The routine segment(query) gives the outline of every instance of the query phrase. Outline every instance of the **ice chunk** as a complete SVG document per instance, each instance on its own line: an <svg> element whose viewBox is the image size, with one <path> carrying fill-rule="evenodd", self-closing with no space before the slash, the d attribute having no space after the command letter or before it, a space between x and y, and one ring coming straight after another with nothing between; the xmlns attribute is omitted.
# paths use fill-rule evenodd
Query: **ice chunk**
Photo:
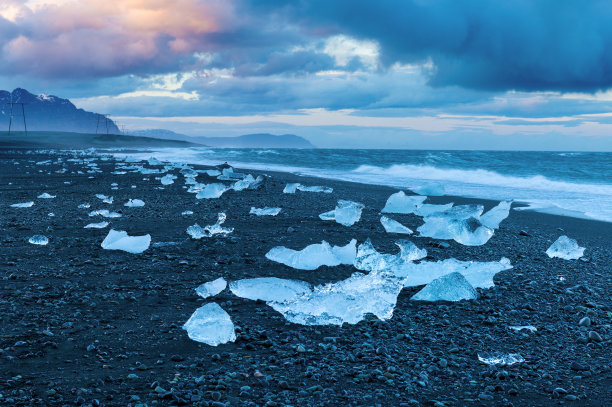
<svg viewBox="0 0 612 407"><path fill-rule="evenodd" d="M311 292L311 286L307 282L296 280L290 280L271 277L265 277L261 278L256 278L240 280L230 283L230 289L233 294L239 297L254 300L261 300L267 302L279 302L279 303L291 301L295 298Z"/></svg>
<svg viewBox="0 0 612 407"><path fill-rule="evenodd" d="M419 216L426 217L439 212L443 212L448 210L453 207L453 202L448 204L439 205L433 204L424 204L417 208L414 213Z"/></svg>
<svg viewBox="0 0 612 407"><path fill-rule="evenodd" d="M101 194L96 194L96 197L101 200L104 202L102 203L112 204L114 199L113 197L109 197L105 195Z"/></svg>
<svg viewBox="0 0 612 407"><path fill-rule="evenodd" d="M216 177L222 174L221 173L221 172L217 170L212 170L213 169L209 170L200 170L197 172L201 172L206 174L211 177Z"/></svg>
<svg viewBox="0 0 612 407"><path fill-rule="evenodd" d="M218 198L229 189L223 184L219 183L206 184L197 194L196 197L198 199L209 199Z"/></svg>
<svg viewBox="0 0 612 407"><path fill-rule="evenodd" d="M82 203L84 204L79 204L78 207L80 209L86 209L90 208L90 204L88 203Z"/></svg>
<svg viewBox="0 0 612 407"><path fill-rule="evenodd" d="M217 222L213 225L208 225L203 228L198 225L197 223L187 228L187 232L192 238L196 239L200 239L203 237L210 237L216 234L221 234L226 235L233 232L234 228L225 228L220 225L225 222L226 218L225 213L218 213L218 218Z"/></svg>
<svg viewBox="0 0 612 407"><path fill-rule="evenodd" d="M395 273L413 261L421 259L427 256L427 251L424 249L420 249L410 241L405 239L400 240L395 243L400 249L399 254L380 254L373 246L369 238L363 244L359 245L354 265L358 270L369 271L383 271Z"/></svg>
<svg viewBox="0 0 612 407"><path fill-rule="evenodd" d="M187 332L190 339L213 346L235 341L236 339L235 329L230 317L218 304L213 302L205 305L197 309L183 326Z"/></svg>
<svg viewBox="0 0 612 407"><path fill-rule="evenodd" d="M95 223L91 223L87 224L84 228L92 228L99 229L106 228L109 224L108 222L102 221L104 222Z"/></svg>
<svg viewBox="0 0 612 407"><path fill-rule="evenodd" d="M500 366L513 365L519 363L523 363L525 360L520 354L516 353L512 353L508 354L497 352L490 352L478 354L478 359L479 361L488 365L502 365Z"/></svg>
<svg viewBox="0 0 612 407"><path fill-rule="evenodd" d="M324 213L319 216L321 220L335 220L336 222L345 226L351 226L360 220L361 214L365 206L363 204L356 202L344 200L338 200L338 203L335 209L332 211Z"/></svg>
<svg viewBox="0 0 612 407"><path fill-rule="evenodd" d="M537 331L537 328L533 326L529 325L525 325L527 326L509 326L508 328L516 332L520 332L521 331L526 330L533 333Z"/></svg>
<svg viewBox="0 0 612 407"><path fill-rule="evenodd" d="M169 185L173 184L175 179L177 179L178 178L174 175L170 174L167 174L161 178L160 181L162 185Z"/></svg>
<svg viewBox="0 0 612 407"><path fill-rule="evenodd" d="M386 216L381 216L380 221L384 228L386 232L390 233L407 234L412 234L413 232L412 230L398 222Z"/></svg>
<svg viewBox="0 0 612 407"><path fill-rule="evenodd" d="M426 301L432 302L437 301L456 301L476 299L478 295L476 291L461 273L457 272L453 272L433 280L418 292L410 298L411 300Z"/></svg>
<svg viewBox="0 0 612 407"><path fill-rule="evenodd" d="M196 292L200 297L205 298L211 297L216 295L223 291L227 286L227 281L223 278L219 278L213 281L207 282L202 284L196 288Z"/></svg>
<svg viewBox="0 0 612 407"><path fill-rule="evenodd" d="M456 220L449 223L448 229L452 235L454 240L459 243L468 246L479 246L484 244L492 237L494 233L493 229L483 226L480 221L474 218L472 218L465 220Z"/></svg>
<svg viewBox="0 0 612 407"><path fill-rule="evenodd" d="M472 246L485 244L493 235L493 230L481 224L479 219L483 209L483 205L459 205L444 211L434 213L424 218L424 224L417 228L421 236L439 239L452 239L462 244Z"/></svg>
<svg viewBox="0 0 612 407"><path fill-rule="evenodd" d="M111 212L108 210L105 209L101 210L95 210L90 212L88 216L102 216L108 218L117 218L123 216L119 213L115 212Z"/></svg>
<svg viewBox="0 0 612 407"><path fill-rule="evenodd" d="M455 272L460 272L474 288L490 288L494 286L493 277L501 271L511 269L512 265L507 258L503 258L496 262L461 261L453 258L442 261L432 262L408 263L402 268L396 271L397 274L406 277L404 284L407 287L418 286L427 284L436 279L448 274Z"/></svg>
<svg viewBox="0 0 612 407"><path fill-rule="evenodd" d="M505 219L509 216L510 211L512 203L511 201L502 201L496 206L485 213L480 217L480 222L485 226L491 229L495 229L499 228L499 224Z"/></svg>
<svg viewBox="0 0 612 407"><path fill-rule="evenodd" d="M47 245L49 241L49 240L46 236L42 235L35 235L31 237L30 237L28 241L29 243L37 245Z"/></svg>
<svg viewBox="0 0 612 407"><path fill-rule="evenodd" d="M262 176L259 176L255 179L250 173L243 179L235 182L231 187L234 191L241 191L247 189L255 189L259 188L262 184L264 180Z"/></svg>
<svg viewBox="0 0 612 407"><path fill-rule="evenodd" d="M426 196L417 196L419 195L407 196L403 191L399 191L399 192L392 194L388 199L385 206L382 211L384 213L390 213L409 214L414 213L415 210L422 205L427 198Z"/></svg>
<svg viewBox="0 0 612 407"><path fill-rule="evenodd" d="M143 201L139 199L129 199L128 202L125 203L124 206L129 207L142 207L145 205L144 201Z"/></svg>
<svg viewBox="0 0 612 407"><path fill-rule="evenodd" d="M281 246L274 247L266 254L266 258L293 268L303 270L314 270L322 266L336 266L342 264L354 264L356 253L356 240L352 239L346 246L332 246L324 240L319 244L312 244L307 246L303 249L298 251Z"/></svg>
<svg viewBox="0 0 612 407"><path fill-rule="evenodd" d="M253 214L259 216L274 216L278 215L281 211L282 210L281 208L277 208L269 207L259 208L251 207L250 212L248 213Z"/></svg>
<svg viewBox="0 0 612 407"><path fill-rule="evenodd" d="M56 197L56 195L50 195L50 194L45 192L39 195L38 198L43 199L52 199Z"/></svg>
<svg viewBox="0 0 612 407"><path fill-rule="evenodd" d="M226 167L221 170L221 175L217 177L217 179L227 181L237 181L243 179L246 175L247 174L240 173L236 173L232 167Z"/></svg>
<svg viewBox="0 0 612 407"><path fill-rule="evenodd" d="M151 242L151 237L149 234L142 236L128 236L127 232L123 231L118 231L111 229L101 245L103 249L110 250L121 250L130 253L136 254L141 253L148 249Z"/></svg>
<svg viewBox="0 0 612 407"><path fill-rule="evenodd" d="M445 194L445 188L442 184L434 183L435 184L430 184L417 187L410 189L415 193L420 195L429 196L441 196Z"/></svg>
<svg viewBox="0 0 612 407"><path fill-rule="evenodd" d="M550 258L557 257L567 260L577 259L583 256L585 248L578 245L577 241L566 236L562 234L546 251L546 253Z"/></svg>
<svg viewBox="0 0 612 407"><path fill-rule="evenodd" d="M186 216L193 215L194 212L189 210L185 210L187 211L183 211L181 214L182 216Z"/></svg>
<svg viewBox="0 0 612 407"><path fill-rule="evenodd" d="M332 193L334 188L319 186L304 186L298 183L288 183L283 190L283 193L294 194L298 190L304 192L327 193Z"/></svg>
<svg viewBox="0 0 612 407"><path fill-rule="evenodd" d="M162 162L158 160L158 159L154 157L150 157L148 160L148 164L152 166L157 166L162 165Z"/></svg>
<svg viewBox="0 0 612 407"><path fill-rule="evenodd" d="M28 208L33 206L34 204L33 200L28 202L12 204L10 206L14 208Z"/></svg>

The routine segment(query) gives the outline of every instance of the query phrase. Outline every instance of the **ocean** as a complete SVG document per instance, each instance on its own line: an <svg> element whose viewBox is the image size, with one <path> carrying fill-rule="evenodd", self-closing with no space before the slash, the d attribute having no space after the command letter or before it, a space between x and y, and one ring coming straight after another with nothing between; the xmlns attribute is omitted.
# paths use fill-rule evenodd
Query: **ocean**
<svg viewBox="0 0 612 407"><path fill-rule="evenodd" d="M448 195L498 200L509 200L528 205L528 209L547 213L612 222L612 152L524 152L492 151L427 151L421 150L283 149L165 148L128 154L140 158L148 158L153 156L161 160L194 164L215 165L226 162L238 168L287 172L315 177L389 186L404 190L423 188ZM115 156L126 156L121 152L116 152Z"/></svg>

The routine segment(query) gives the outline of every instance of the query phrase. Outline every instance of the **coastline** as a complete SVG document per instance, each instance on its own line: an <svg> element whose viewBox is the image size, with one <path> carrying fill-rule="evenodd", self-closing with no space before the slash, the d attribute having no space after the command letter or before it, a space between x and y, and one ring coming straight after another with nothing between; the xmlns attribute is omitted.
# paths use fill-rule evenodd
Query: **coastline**
<svg viewBox="0 0 612 407"><path fill-rule="evenodd" d="M303 326L291 324L263 303L238 298L226 290L210 300L220 304L240 328L237 342L213 347L192 342L180 327L197 307L207 302L197 297L194 288L223 275L228 280L267 276L298 279L318 284L342 280L356 271L350 266L322 267L316 271L298 271L264 259L269 248L280 245L296 249L325 240L334 245L344 245L354 238L360 243L369 237L379 252L397 253L394 242L404 236L387 234L379 223L379 211L395 188L310 177L278 172L243 170L269 176L260 190L226 193L218 199L198 201L184 190L182 176L163 190L154 177L131 173L113 176L114 161L97 161L103 171L90 180L87 174L55 173L59 166L30 167L29 160L56 159L55 155L10 156L0 149L2 242L1 356L5 367L0 383L2 398L12 398L14 405L27 405L32 398L47 406L99 399L104 405L155 404L230 405L365 405L440 404L445 405L556 405L562 400L577 405L602 405L612 398L612 370L609 363L612 278L610 272L612 225L604 222L513 209L488 244L469 248L448 240L449 248L437 246L435 239L405 236L427 252L429 261L454 257L460 260L495 261L507 256L515 267L495 275L495 287L482 291L478 301L439 304L413 303L409 299L419 288L406 288L400 294L393 318L384 322L372 317L353 326ZM91 219L77 204L91 202L91 209L118 208L125 216L110 220L112 227L134 235L150 233L154 242L178 242L171 245L152 247L141 255L101 250L100 243L108 231L82 229ZM332 209L340 198L364 203L362 219L351 228L320 220L317 215ZM549 259L543 252L563 233L586 247L585 260ZM235 228L228 237L191 240L184 230L192 224L213 224L218 212L227 212L226 226ZM478 351L520 352L527 363L497 369L478 362ZM281 193L285 184L291 182L334 187L333 194L300 193L290 195ZM469 197L430 197L428 203L483 203L486 210L498 203ZM249 216L249 207L280 206L284 210L276 217ZM28 244L26 238L39 233L50 237L50 245L39 247ZM391 216L415 231L421 221L414 215ZM535 325L536 333L516 333L507 328L511 325ZM144 199L145 208L123 208L128 198ZM115 205L104 205L94 197L98 193L115 196ZM8 204L36 200L34 208L16 210ZM581 341L593 329L603 337L603 342ZM578 326L582 317L589 316L594 324L589 328ZM57 198L37 201L36 195L47 191ZM193 217L180 216L183 210L194 210ZM111 182L119 183L119 190L110 190ZM66 163L74 171L82 165Z"/></svg>

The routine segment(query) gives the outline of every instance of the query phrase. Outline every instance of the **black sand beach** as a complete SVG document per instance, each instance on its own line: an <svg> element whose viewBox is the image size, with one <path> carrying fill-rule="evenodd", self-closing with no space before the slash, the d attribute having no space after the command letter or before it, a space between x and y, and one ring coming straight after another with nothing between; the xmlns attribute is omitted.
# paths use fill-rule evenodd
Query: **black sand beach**
<svg viewBox="0 0 612 407"><path fill-rule="evenodd" d="M290 323L264 303L238 298L228 290L206 301L195 295L196 286L223 276L227 281L266 276L298 279L318 284L345 279L357 270L350 266L322 267L315 271L299 271L265 259L268 249L280 245L296 249L325 240L337 246L370 238L379 252L397 253L394 242L403 236L386 233L379 221L381 208L395 189L272 173L260 190L229 191L217 199L199 200L185 190L182 176L162 190L156 176L130 172L116 176L114 161L96 161L104 173L86 174L83 164L66 162L67 173L55 173L61 165L35 165L44 160L56 160L57 155L0 150L0 406L59 406L63 405L148 406L184 405L207 406L382 406L423 405L446 406L530 406L539 405L604 406L612 404L612 224L515 210L485 246L467 247L449 240L446 248L435 239L409 236L410 240L428 252L428 260L448 259L494 261L507 256L514 267L495 275L495 287L480 291L479 300L454 303L423 303L409 300L420 288L403 289L392 319L383 322L373 316L353 326L303 326ZM181 326L199 306L214 300L228 312L237 328L237 342L212 347L190 340ZM153 245L141 255L105 250L99 246L109 229L84 229L85 224L104 220L87 216L94 209L113 209L124 216L108 220L114 229L127 231L130 235L151 234ZM320 220L318 214L333 209L339 198L365 203L362 219L351 228ZM576 239L586 250L582 260L550 259L544 252L561 234ZM187 226L214 224L218 211L227 213L226 226L235 228L231 235L193 240L186 233ZM477 354L490 351L521 353L526 362L507 367L490 367L478 361ZM308 193L282 194L286 182L334 187L333 194ZM250 207L278 206L284 208L277 217L249 216ZM453 197L436 197L428 202L484 203L487 209L497 203ZM415 231L422 219L413 215L392 216ZM48 246L34 246L26 240L37 233L49 237ZM511 325L534 325L537 333L513 332ZM142 209L122 206L130 197L144 200ZM94 194L114 195L114 204L103 204ZM10 208L10 204L34 200L32 208ZM36 199L43 192L58 196L53 199ZM591 326L578 324L587 315ZM214 182L200 174L199 182ZM89 201L91 209L76 208ZM115 181L120 189L110 190ZM189 209L194 215L180 215Z"/></svg>

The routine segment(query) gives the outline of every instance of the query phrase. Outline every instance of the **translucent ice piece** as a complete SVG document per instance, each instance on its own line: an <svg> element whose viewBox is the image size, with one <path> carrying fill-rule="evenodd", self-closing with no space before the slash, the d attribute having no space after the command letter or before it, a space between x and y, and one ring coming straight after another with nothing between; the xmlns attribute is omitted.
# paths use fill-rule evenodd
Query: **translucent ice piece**
<svg viewBox="0 0 612 407"><path fill-rule="evenodd" d="M218 180L231 181L237 181L243 179L246 175L247 174L240 173L236 173L232 167L226 167L228 168L223 168L221 171L221 175L217 177Z"/></svg>
<svg viewBox="0 0 612 407"><path fill-rule="evenodd" d="M478 359L479 361L488 365L502 365L500 366L513 365L519 363L523 363L525 360L520 354L516 353L512 353L508 354L497 352L478 353Z"/></svg>
<svg viewBox="0 0 612 407"><path fill-rule="evenodd" d="M508 258L503 258L496 262L461 261L453 258L442 261L432 262L409 263L395 273L406 277L403 284L407 287L418 286L427 284L436 279L448 274L455 272L461 273L474 288L490 288L494 286L493 277L501 271L513 268Z"/></svg>
<svg viewBox="0 0 612 407"><path fill-rule="evenodd" d="M104 202L102 203L112 204L114 199L113 197L109 197L105 195L101 194L96 194L96 197L101 200Z"/></svg>
<svg viewBox="0 0 612 407"><path fill-rule="evenodd" d="M305 192L328 193L332 193L334 188L319 186L304 186L298 183L289 183L284 187L283 193L293 194L298 190Z"/></svg>
<svg viewBox="0 0 612 407"><path fill-rule="evenodd" d="M175 179L177 179L178 178L174 175L170 174L167 174L161 178L160 181L162 185L169 185L173 184Z"/></svg>
<svg viewBox="0 0 612 407"><path fill-rule="evenodd" d="M117 218L123 216L119 213L115 212L111 212L108 210L105 209L101 210L95 210L90 212L88 216L102 216L108 218Z"/></svg>
<svg viewBox="0 0 612 407"><path fill-rule="evenodd" d="M410 298L411 300L426 301L432 302L439 301L456 301L476 299L478 295L476 291L463 275L458 272L453 272L433 280L418 292Z"/></svg>
<svg viewBox="0 0 612 407"><path fill-rule="evenodd" d="M296 193L297 187L301 184L297 183L287 183L283 190L283 193L289 194L293 194Z"/></svg>
<svg viewBox="0 0 612 407"><path fill-rule="evenodd" d="M218 218L217 222L213 225L208 225L203 228L198 225L197 223L187 228L187 232L192 238L196 239L200 239L203 237L210 237L216 234L226 235L233 232L234 228L225 228L220 225L225 222L226 218L225 213L218 213Z"/></svg>
<svg viewBox="0 0 612 407"><path fill-rule="evenodd" d="M142 207L145 205L144 201L143 201L139 199L129 199L128 202L125 203L124 206L129 207Z"/></svg>
<svg viewBox="0 0 612 407"><path fill-rule="evenodd" d="M182 216L186 216L193 215L193 211L187 210L185 212L184 210L181 214Z"/></svg>
<svg viewBox="0 0 612 407"><path fill-rule="evenodd" d="M501 201L498 205L491 209L487 212L481 215L480 222L485 226L491 229L495 229L499 228L499 224L505 219L509 216L510 211L512 203L511 201Z"/></svg>
<svg viewBox="0 0 612 407"><path fill-rule="evenodd" d="M407 196L403 191L399 191L399 192L392 194L388 199L385 206L382 211L384 213L390 213L409 214L414 213L415 210L422 205L427 198L426 196L412 195L414 196Z"/></svg>
<svg viewBox="0 0 612 407"><path fill-rule="evenodd" d="M527 326L509 326L508 328L516 332L519 332L525 330L533 333L537 331L537 328L533 326L529 325L525 325Z"/></svg>
<svg viewBox="0 0 612 407"><path fill-rule="evenodd" d="M479 246L485 244L494 234L494 230L484 226L475 218L470 218L466 220L454 220L448 224L448 230L452 235L454 240L459 243L468 246Z"/></svg>
<svg viewBox="0 0 612 407"><path fill-rule="evenodd" d="M187 332L190 339L213 346L235 341L236 339L235 329L230 317L218 304L213 302L205 305L197 309L183 326Z"/></svg>
<svg viewBox="0 0 612 407"><path fill-rule="evenodd" d="M401 239L395 243L400 249L399 254L383 254L378 252L373 246L369 238L363 244L359 245L354 263L354 267L359 270L368 271L385 271L395 273L413 261L421 259L427 256L427 251L424 249L420 249L410 241L405 239Z"/></svg>
<svg viewBox="0 0 612 407"><path fill-rule="evenodd" d="M49 241L49 240L46 236L42 235L35 235L31 237L30 237L28 241L29 243L37 245L47 245Z"/></svg>
<svg viewBox="0 0 612 407"><path fill-rule="evenodd" d="M152 166L157 166L162 165L162 162L158 160L158 159L154 157L150 157L148 160L148 164Z"/></svg>
<svg viewBox="0 0 612 407"><path fill-rule="evenodd" d="M52 199L56 197L55 195L50 195L50 194L45 192L39 195L38 198L43 199Z"/></svg>
<svg viewBox="0 0 612 407"><path fill-rule="evenodd" d="M259 216L274 216L278 215L281 211L282 210L281 208L277 208L269 207L259 208L251 207L250 212L248 213L253 214Z"/></svg>
<svg viewBox="0 0 612 407"><path fill-rule="evenodd" d="M102 221L104 222L95 223L91 223L87 224L84 228L90 228L101 229L106 227L110 224L108 222Z"/></svg>
<svg viewBox="0 0 612 407"><path fill-rule="evenodd" d="M485 244L493 235L493 230L481 224L479 219L483 209L483 205L458 205L442 212L436 212L424 218L424 224L417 228L421 236L439 239L453 239L459 243L472 246Z"/></svg>
<svg viewBox="0 0 612 407"><path fill-rule="evenodd" d="M218 198L229 189L223 184L219 183L206 184L197 194L196 197L198 199L211 199Z"/></svg>
<svg viewBox="0 0 612 407"><path fill-rule="evenodd" d="M279 303L291 301L295 298L311 292L311 285L304 281L283 279L272 277L264 277L262 278L256 278L240 280L230 283L230 289L233 294L239 297L254 300L261 300L267 302L279 302Z"/></svg>
<svg viewBox="0 0 612 407"><path fill-rule="evenodd" d="M332 246L324 240L319 244L312 244L307 246L303 249L298 251L281 246L274 247L266 254L266 258L293 268L303 270L314 270L322 266L336 266L342 264L353 264L356 253L356 240L354 239L345 246Z"/></svg>
<svg viewBox="0 0 612 407"><path fill-rule="evenodd" d="M585 248L578 245L577 241L566 236L562 234L546 251L546 253L550 258L557 257L567 260L577 259L583 256Z"/></svg>
<svg viewBox="0 0 612 407"><path fill-rule="evenodd" d="M211 297L216 295L223 291L227 286L227 281L223 278L218 278L218 279L208 282L202 284L196 288L196 292L200 297L205 298Z"/></svg>
<svg viewBox="0 0 612 407"><path fill-rule="evenodd" d="M319 216L321 220L335 220L336 222L345 226L351 226L360 220L361 214L365 206L363 204L356 202L344 200L339 200L336 208L332 211L324 213Z"/></svg>
<svg viewBox="0 0 612 407"><path fill-rule="evenodd" d="M442 184L434 183L435 184L430 184L417 187L410 189L415 193L420 195L429 196L441 196L445 194L445 189Z"/></svg>
<svg viewBox="0 0 612 407"><path fill-rule="evenodd" d="M28 202L12 204L10 206L14 208L28 208L33 206L34 204L33 200Z"/></svg>
<svg viewBox="0 0 612 407"><path fill-rule="evenodd" d="M381 216L380 221L384 228L386 232L390 233L407 234L412 234L413 232L412 230L398 222L386 216Z"/></svg>
<svg viewBox="0 0 612 407"><path fill-rule="evenodd" d="M86 209L90 208L91 205L88 203L82 203L84 204L79 204L78 207L80 209Z"/></svg>
<svg viewBox="0 0 612 407"><path fill-rule="evenodd" d="M453 207L453 202L448 204L439 205L433 204L424 204L417 208L414 213L419 216L426 217L432 215L436 213L447 211Z"/></svg>
<svg viewBox="0 0 612 407"><path fill-rule="evenodd" d="M103 249L110 250L119 250L135 254L141 253L148 249L151 242L151 237L149 234L142 236L128 236L127 232L123 231L118 231L111 229L101 245Z"/></svg>
<svg viewBox="0 0 612 407"><path fill-rule="evenodd" d="M255 179L251 174L247 174L244 179L235 182L231 187L234 191L241 191L247 189L257 189L263 182L263 177L259 176Z"/></svg>

